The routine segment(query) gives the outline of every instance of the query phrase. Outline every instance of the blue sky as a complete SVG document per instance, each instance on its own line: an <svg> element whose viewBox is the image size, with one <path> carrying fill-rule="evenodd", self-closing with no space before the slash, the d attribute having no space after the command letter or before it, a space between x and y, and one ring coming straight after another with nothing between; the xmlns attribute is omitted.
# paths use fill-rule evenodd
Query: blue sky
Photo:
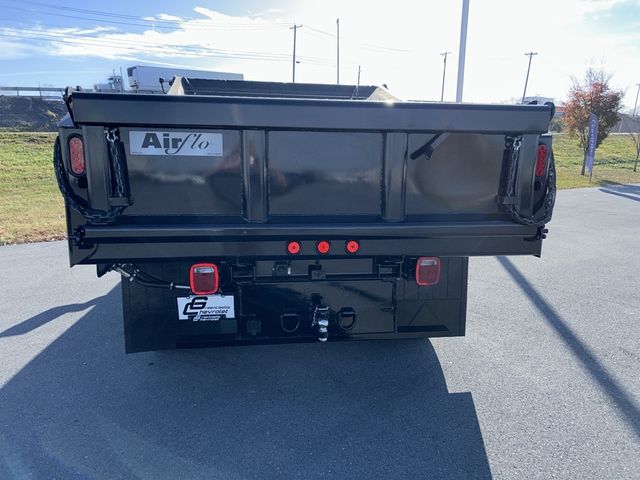
<svg viewBox="0 0 640 480"><path fill-rule="evenodd" d="M335 82L335 18L341 17L341 78L344 83L355 83L358 65L362 65L362 83L387 83L393 92L404 98L439 99L442 76L442 51L452 51L447 68L446 99L454 98L461 1L398 0L390 2L331 0L319 1L170 1L164 0L123 2L20 0L0 0L0 85L81 85L87 87L105 80L112 70L138 64L161 64L245 73L246 79L290 81L292 34L288 27L294 22L304 25L298 32L298 81ZM628 91L624 102L632 108L640 72L640 0L471 0L465 90L465 101L489 102L504 101L522 95L527 59L523 53L532 50L539 52L533 61L528 93L563 99L571 83L570 75L581 76L587 66L603 67L614 74L613 84Z"/></svg>

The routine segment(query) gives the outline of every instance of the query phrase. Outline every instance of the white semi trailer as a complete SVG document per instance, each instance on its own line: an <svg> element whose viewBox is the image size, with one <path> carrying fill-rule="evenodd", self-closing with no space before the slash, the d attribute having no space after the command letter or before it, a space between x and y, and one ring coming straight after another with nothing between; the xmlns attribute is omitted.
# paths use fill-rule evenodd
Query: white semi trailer
<svg viewBox="0 0 640 480"><path fill-rule="evenodd" d="M219 80L243 80L243 74L237 73L184 69L169 67L141 66L137 65L127 68L127 74L130 89L138 93L162 93L167 91L169 87L169 82L176 76L191 78Z"/></svg>

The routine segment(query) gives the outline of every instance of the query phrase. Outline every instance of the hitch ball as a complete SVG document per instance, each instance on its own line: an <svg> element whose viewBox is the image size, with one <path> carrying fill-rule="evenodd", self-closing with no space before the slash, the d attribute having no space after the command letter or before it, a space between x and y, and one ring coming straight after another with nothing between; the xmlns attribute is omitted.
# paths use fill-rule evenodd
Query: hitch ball
<svg viewBox="0 0 640 480"><path fill-rule="evenodd" d="M318 340L321 342L327 342L329 335L328 329L329 323L329 315L330 311L328 306L319 306L321 305L315 307L313 314L312 329L314 326L317 330L318 336Z"/></svg>

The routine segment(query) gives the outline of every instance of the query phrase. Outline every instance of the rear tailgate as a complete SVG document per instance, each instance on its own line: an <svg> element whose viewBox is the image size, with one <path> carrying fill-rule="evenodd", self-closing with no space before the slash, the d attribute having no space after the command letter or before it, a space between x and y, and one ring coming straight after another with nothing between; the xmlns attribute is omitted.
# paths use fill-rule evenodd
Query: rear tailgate
<svg viewBox="0 0 640 480"><path fill-rule="evenodd" d="M536 152L549 123L550 109L545 106L508 106L336 100L103 94L74 92L71 97L74 128L61 128L61 145L72 135L81 134L85 144L86 179L68 176L73 191L94 209L106 211L113 207L113 183L105 130L117 133L124 150L130 195L122 214L107 224L92 223L73 210L68 210L72 263L92 263L114 260L208 255L229 256L247 255L268 256L284 254L284 239L356 238L362 242L364 255L407 254L459 255L540 254L541 225L525 225L514 219L513 210L522 218L534 218L540 209L540 179L535 178ZM512 160L517 162L514 176L508 176ZM68 152L62 147L63 159L68 166Z"/></svg>

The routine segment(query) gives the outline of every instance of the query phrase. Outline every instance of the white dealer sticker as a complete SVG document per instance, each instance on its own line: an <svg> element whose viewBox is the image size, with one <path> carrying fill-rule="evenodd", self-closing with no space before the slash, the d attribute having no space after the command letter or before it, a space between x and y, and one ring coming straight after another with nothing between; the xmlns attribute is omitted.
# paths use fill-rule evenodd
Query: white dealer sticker
<svg viewBox="0 0 640 480"><path fill-rule="evenodd" d="M130 154L136 155L189 156L223 156L223 141L221 133L186 132L183 131L129 131Z"/></svg>
<svg viewBox="0 0 640 480"><path fill-rule="evenodd" d="M178 315L179 320L206 321L218 321L223 318L235 318L234 305L234 299L233 295L212 295L208 296L177 297Z"/></svg>

